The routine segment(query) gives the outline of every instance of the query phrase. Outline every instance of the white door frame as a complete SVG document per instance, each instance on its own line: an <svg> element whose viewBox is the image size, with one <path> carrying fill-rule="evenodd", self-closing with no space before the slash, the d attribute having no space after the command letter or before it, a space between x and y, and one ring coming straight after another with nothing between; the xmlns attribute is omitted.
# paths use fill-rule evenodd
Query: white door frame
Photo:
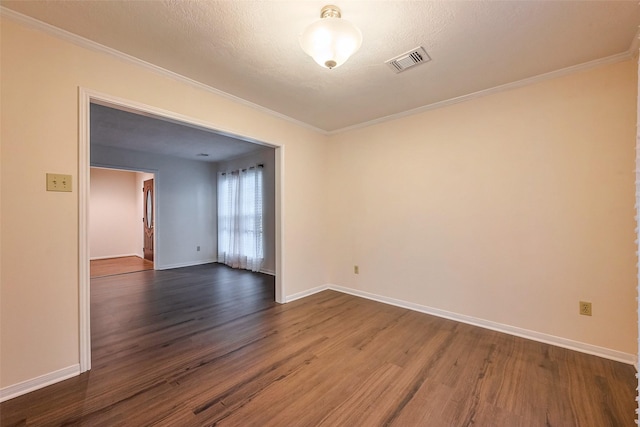
<svg viewBox="0 0 640 427"><path fill-rule="evenodd" d="M79 340L80 372L85 372L91 369L90 301L89 238L88 224L89 216L90 184L90 104L94 103L135 113L162 118L162 119L214 131L223 135L270 147L275 148L275 206L276 228L275 239L276 261L275 300L279 303L285 303L284 282L282 278L283 266L283 190L284 146L276 143L260 141L224 130L211 123L206 122L173 112L79 87L79 136L78 203L79 227L78 231L79 241Z"/></svg>

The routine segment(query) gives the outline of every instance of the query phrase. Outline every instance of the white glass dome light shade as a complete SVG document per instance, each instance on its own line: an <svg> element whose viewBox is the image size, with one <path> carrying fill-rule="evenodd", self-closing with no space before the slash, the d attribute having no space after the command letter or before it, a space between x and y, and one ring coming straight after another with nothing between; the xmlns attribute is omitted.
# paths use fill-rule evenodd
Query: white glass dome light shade
<svg viewBox="0 0 640 427"><path fill-rule="evenodd" d="M321 66L331 69L339 66L342 64L359 49L362 43L362 35L360 30L356 26L349 22L337 17L327 17L319 20L308 26L300 37L300 44L303 50L317 62Z"/></svg>

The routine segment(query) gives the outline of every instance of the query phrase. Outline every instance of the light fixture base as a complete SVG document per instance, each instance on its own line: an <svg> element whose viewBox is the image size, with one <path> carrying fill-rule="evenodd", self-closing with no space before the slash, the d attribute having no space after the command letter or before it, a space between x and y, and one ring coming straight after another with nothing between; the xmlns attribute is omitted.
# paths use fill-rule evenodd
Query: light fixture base
<svg viewBox="0 0 640 427"><path fill-rule="evenodd" d="M324 65L325 65L326 68L331 69L336 67L337 66L337 62L334 60L327 60Z"/></svg>
<svg viewBox="0 0 640 427"><path fill-rule="evenodd" d="M337 6L333 5L326 5L321 9L321 13L320 17L323 18L341 18L341 12L339 8Z"/></svg>

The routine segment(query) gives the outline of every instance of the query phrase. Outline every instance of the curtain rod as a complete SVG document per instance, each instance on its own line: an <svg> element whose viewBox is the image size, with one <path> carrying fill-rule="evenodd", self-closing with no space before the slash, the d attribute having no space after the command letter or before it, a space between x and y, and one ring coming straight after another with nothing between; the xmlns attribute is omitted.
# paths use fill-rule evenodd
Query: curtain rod
<svg viewBox="0 0 640 427"><path fill-rule="evenodd" d="M248 168L240 169L237 170L241 171L245 171L248 169L255 169L256 167L260 168L264 168L264 164L257 164L256 166L252 166ZM230 172L222 172L221 175L225 175L228 173L233 173L234 171Z"/></svg>

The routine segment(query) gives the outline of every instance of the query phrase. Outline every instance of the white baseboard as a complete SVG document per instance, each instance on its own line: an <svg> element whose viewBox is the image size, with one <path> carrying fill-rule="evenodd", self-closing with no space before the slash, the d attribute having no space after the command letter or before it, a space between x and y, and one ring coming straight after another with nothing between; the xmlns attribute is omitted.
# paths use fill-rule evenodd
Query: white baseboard
<svg viewBox="0 0 640 427"><path fill-rule="evenodd" d="M276 276L276 272L274 270L265 268L261 268L259 271L259 273L267 274L268 275L272 276ZM212 261L222 265L228 265L224 262L219 260ZM250 271L251 270L245 269L241 269L244 270ZM230 266L228 267L233 268L235 267L230 267Z"/></svg>
<svg viewBox="0 0 640 427"><path fill-rule="evenodd" d="M286 303L328 289L412 310L496 331L580 352L632 365L638 367L638 359L636 355L556 336L474 317L438 309L371 293L332 284L328 284L286 297Z"/></svg>
<svg viewBox="0 0 640 427"><path fill-rule="evenodd" d="M327 284L290 295L285 298L285 302L292 302L326 290L332 290L383 303L472 325L568 349L632 365L637 367L638 359L636 355L631 354L534 331L451 312L379 295L332 284ZM8 400L75 376L80 375L80 365L76 364L23 382L0 389L0 403ZM195 264L191 263L183 265L170 266L165 268L172 268L209 263L215 261L206 261Z"/></svg>
<svg viewBox="0 0 640 427"><path fill-rule="evenodd" d="M216 259L210 259L208 260L193 261L189 262L179 263L163 265L157 265L156 263L155 269L158 270L164 270L178 268L187 267L206 264L218 262L217 261Z"/></svg>
<svg viewBox="0 0 640 427"><path fill-rule="evenodd" d="M322 285L324 286L319 286L308 290L296 293L285 297L285 303L291 302L299 299L307 297L314 294L331 288L331 286L329 285Z"/></svg>
<svg viewBox="0 0 640 427"><path fill-rule="evenodd" d="M0 402L2 402L42 388L55 383L62 381L80 374L80 364L76 364L71 366L19 383L0 389Z"/></svg>
<svg viewBox="0 0 640 427"><path fill-rule="evenodd" d="M143 258L138 254L133 253L131 254L126 254L110 255L106 256L90 257L90 260L97 260L106 259L117 258L128 257L133 256Z"/></svg>

